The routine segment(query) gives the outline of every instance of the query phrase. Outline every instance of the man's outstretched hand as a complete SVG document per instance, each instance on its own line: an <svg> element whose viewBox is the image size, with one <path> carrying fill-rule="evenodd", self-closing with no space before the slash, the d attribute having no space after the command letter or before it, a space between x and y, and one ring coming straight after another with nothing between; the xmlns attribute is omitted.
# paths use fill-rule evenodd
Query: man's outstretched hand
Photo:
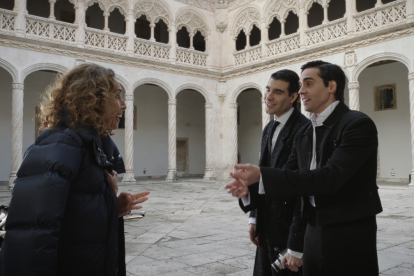
<svg viewBox="0 0 414 276"><path fill-rule="evenodd" d="M142 208L142 206L138 205L137 204L145 202L148 198L147 195L151 192L147 191L145 192L134 194L126 193L124 192L119 195L117 199L118 211L118 217L122 216L129 211Z"/></svg>
<svg viewBox="0 0 414 276"><path fill-rule="evenodd" d="M226 188L229 194L230 192L232 195L233 196L239 199L244 197L248 195L249 191L247 186L246 186L238 179L233 179L230 183L225 186L225 190Z"/></svg>
<svg viewBox="0 0 414 276"><path fill-rule="evenodd" d="M229 193L238 198L242 198L248 194L248 186L259 181L261 173L259 167L249 164L238 164L234 166L234 170L230 174L234 179L224 187L228 190Z"/></svg>

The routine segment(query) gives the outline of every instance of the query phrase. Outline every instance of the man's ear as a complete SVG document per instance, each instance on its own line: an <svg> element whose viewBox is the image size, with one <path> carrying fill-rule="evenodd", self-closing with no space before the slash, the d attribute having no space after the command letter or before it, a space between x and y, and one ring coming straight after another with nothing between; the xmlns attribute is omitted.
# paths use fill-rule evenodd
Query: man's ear
<svg viewBox="0 0 414 276"><path fill-rule="evenodd" d="M328 84L329 89L329 93L331 93L335 94L337 89L337 82L333 80L332 80L330 81L329 82L329 86Z"/></svg>
<svg viewBox="0 0 414 276"><path fill-rule="evenodd" d="M292 95L290 95L290 103L293 104L299 96L298 93L292 93Z"/></svg>

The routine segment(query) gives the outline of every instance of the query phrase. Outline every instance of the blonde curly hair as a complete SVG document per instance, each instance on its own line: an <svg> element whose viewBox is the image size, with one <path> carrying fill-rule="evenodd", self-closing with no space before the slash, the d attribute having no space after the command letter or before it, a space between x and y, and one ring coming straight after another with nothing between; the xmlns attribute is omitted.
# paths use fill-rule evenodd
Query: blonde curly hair
<svg viewBox="0 0 414 276"><path fill-rule="evenodd" d="M41 129L52 129L62 122L64 116L69 116L71 122L70 126L75 132L80 128L86 126L92 126L102 137L113 133L108 125L112 116L111 104L116 100L114 90L116 83L114 70L90 63L87 63L77 66L64 75L58 76L54 83L47 88L40 105L40 109Z"/></svg>

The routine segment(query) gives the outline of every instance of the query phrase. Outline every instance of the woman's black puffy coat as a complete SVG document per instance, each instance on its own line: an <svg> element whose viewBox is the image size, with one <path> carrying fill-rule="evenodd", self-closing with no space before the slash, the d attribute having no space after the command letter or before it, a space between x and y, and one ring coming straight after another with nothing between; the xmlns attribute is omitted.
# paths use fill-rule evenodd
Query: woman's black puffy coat
<svg viewBox="0 0 414 276"><path fill-rule="evenodd" d="M93 128L83 128L74 134L66 125L62 125L53 130L45 130L27 152L18 172L10 204L9 216L6 225L6 236L1 251L2 276L19 275L40 275L44 276L55 275L89 275L106 275L115 276L117 269L117 211L116 196L104 176L103 169L124 172L124 164L117 148L110 138L100 138Z"/></svg>

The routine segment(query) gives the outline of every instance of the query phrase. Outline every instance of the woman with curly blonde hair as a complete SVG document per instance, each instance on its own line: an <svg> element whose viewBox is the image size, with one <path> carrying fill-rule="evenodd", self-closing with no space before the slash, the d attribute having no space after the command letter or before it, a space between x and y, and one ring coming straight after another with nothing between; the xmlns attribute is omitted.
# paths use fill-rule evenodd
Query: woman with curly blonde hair
<svg viewBox="0 0 414 276"><path fill-rule="evenodd" d="M7 233L1 250L0 275L89 275L125 275L125 260L118 256L118 251L123 251L123 223L122 216L129 210L142 208L138 204L147 200L148 192L135 194L121 193L118 197L117 174L125 172L123 160L111 138L112 130L118 128L119 119L126 107L121 95L121 88L112 70L93 64L82 64L57 79L53 85L49 87L41 104L41 117L44 130L27 151L17 174L6 225Z"/></svg>

